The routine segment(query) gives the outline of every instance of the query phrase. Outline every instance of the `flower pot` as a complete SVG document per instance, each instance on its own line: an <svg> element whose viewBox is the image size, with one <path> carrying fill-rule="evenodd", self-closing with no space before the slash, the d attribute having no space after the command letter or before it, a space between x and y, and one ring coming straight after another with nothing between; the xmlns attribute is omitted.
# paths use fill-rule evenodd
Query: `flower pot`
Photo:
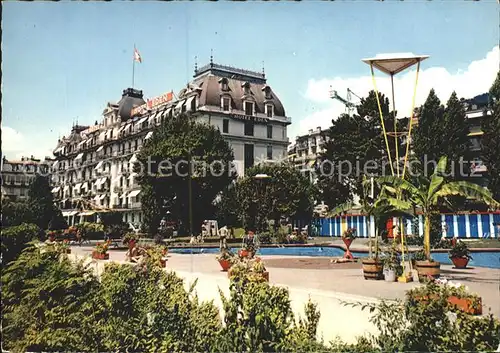
<svg viewBox="0 0 500 353"><path fill-rule="evenodd" d="M342 238L343 241L347 249L348 248L349 248L353 241L353 239L349 238Z"/></svg>
<svg viewBox="0 0 500 353"><path fill-rule="evenodd" d="M433 278L438 278L440 275L440 263L435 261L430 261L426 260L424 261L415 261L416 268L420 279L432 277Z"/></svg>
<svg viewBox="0 0 500 353"><path fill-rule="evenodd" d="M342 238L344 243L346 247L346 252L345 250L344 258L349 259L353 259L353 257L350 251L350 247L353 241L353 239L351 238Z"/></svg>
<svg viewBox="0 0 500 353"><path fill-rule="evenodd" d="M221 259L223 260L218 260L218 261L221 266L223 272L225 272L229 270L231 266L231 262L229 260L225 260Z"/></svg>
<svg viewBox="0 0 500 353"><path fill-rule="evenodd" d="M92 258L94 259L101 260L107 260L109 259L109 255L108 253L102 254L98 253L94 251L92 254Z"/></svg>
<svg viewBox="0 0 500 353"><path fill-rule="evenodd" d="M384 269L384 280L388 282L395 282L396 280L396 272L394 270L390 269L386 269L385 271Z"/></svg>
<svg viewBox="0 0 500 353"><path fill-rule="evenodd" d="M49 236L48 238L50 242L54 242L56 239L56 237L54 236Z"/></svg>
<svg viewBox="0 0 500 353"><path fill-rule="evenodd" d="M480 298L479 301L478 305L474 306L472 300L468 298L459 298L455 296L451 296L448 298L448 302L456 308L466 313L468 313L474 315L481 315L482 313L482 302Z"/></svg>
<svg viewBox="0 0 500 353"><path fill-rule="evenodd" d="M72 249L68 248L66 249L65 250L66 255L67 254L71 254L71 250Z"/></svg>
<svg viewBox="0 0 500 353"><path fill-rule="evenodd" d="M451 257L451 259L453 263L457 269L462 269L466 268L469 261L469 258L465 257Z"/></svg>
<svg viewBox="0 0 500 353"><path fill-rule="evenodd" d="M249 251L242 249L241 248L238 252L238 255L243 258L245 258L249 257Z"/></svg>
<svg viewBox="0 0 500 353"><path fill-rule="evenodd" d="M166 268L166 259L160 259L160 265L162 268Z"/></svg>
<svg viewBox="0 0 500 353"><path fill-rule="evenodd" d="M381 261L378 259L368 258L362 260L364 278L367 280L378 280L382 279L383 275L383 265Z"/></svg>

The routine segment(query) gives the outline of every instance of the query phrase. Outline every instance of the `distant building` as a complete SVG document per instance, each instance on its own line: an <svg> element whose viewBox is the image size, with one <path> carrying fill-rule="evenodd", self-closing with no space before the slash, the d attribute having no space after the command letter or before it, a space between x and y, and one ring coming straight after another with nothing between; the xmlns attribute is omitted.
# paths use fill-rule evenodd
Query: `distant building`
<svg viewBox="0 0 500 353"><path fill-rule="evenodd" d="M322 136L325 131L318 127L314 130L309 130L307 134L296 137L295 143L291 144L288 149L288 157L289 161L309 178L311 182L315 182L316 180L315 168L316 164L319 160L321 153L324 152L327 136Z"/></svg>
<svg viewBox="0 0 500 353"><path fill-rule="evenodd" d="M39 159L35 159L33 156L29 157L23 157L19 160L8 160L5 156L2 158L1 171L1 193L2 199L8 199L12 201L22 201L27 199L29 186L37 174L40 174L48 176L51 161L47 159L43 162Z"/></svg>
<svg viewBox="0 0 500 353"><path fill-rule="evenodd" d="M471 169L475 175L481 175L481 177L471 177L470 181L474 182L482 186L487 186L488 180L488 170L481 158L481 140L484 133L481 128L481 123L484 117L493 115L492 109L488 106L489 100L489 93L484 93L473 98L462 100L466 113L469 124L470 152L472 152L472 162Z"/></svg>

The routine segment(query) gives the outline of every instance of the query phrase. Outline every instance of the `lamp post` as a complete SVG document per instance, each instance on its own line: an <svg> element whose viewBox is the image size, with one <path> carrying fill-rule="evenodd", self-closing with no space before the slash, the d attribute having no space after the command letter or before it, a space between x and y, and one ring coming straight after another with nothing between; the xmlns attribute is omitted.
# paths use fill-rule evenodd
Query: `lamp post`
<svg viewBox="0 0 500 353"><path fill-rule="evenodd" d="M257 203L262 195L262 186L264 181L269 179L271 178L269 175L265 174L257 174L253 177L257 182L258 185L257 196L258 194ZM257 208L256 227L258 233L261 229L260 228L261 224L260 209L261 211L260 203Z"/></svg>

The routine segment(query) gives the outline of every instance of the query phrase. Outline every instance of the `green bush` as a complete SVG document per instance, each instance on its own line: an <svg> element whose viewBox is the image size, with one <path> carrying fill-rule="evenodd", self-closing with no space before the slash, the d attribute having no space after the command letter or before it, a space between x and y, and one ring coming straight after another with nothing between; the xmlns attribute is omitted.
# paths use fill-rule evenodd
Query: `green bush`
<svg viewBox="0 0 500 353"><path fill-rule="evenodd" d="M39 237L41 231L39 227L34 224L26 223L16 226L2 228L1 233L2 245L1 243L2 255L2 260L4 264L6 264L16 259L24 248L25 248L27 243Z"/></svg>
<svg viewBox="0 0 500 353"><path fill-rule="evenodd" d="M77 230L79 231L83 239L96 240L102 240L104 237L104 225L100 223L85 222L76 225Z"/></svg>
<svg viewBox="0 0 500 353"><path fill-rule="evenodd" d="M248 277L235 277L231 280L230 295L226 298L221 294L224 312L224 323L217 308L211 302L200 303L192 288L186 292L182 280L172 272L167 272L147 263L143 266L109 264L99 280L80 263L71 262L53 247L42 247L30 244L2 273L2 335L4 348L13 351L67 351L194 352L208 351L217 352L240 351L263 352L317 352L432 351L492 351L498 346L500 323L491 316L475 317L456 310L447 301L448 289L431 283L425 288L409 292L406 301L366 305L374 315L372 321L381 333L377 336L360 337L355 344L346 344L340 340L332 341L329 348L315 338L320 315L316 305L310 302L306 305L304 318L297 319L292 311L287 288L270 286L267 282L250 281ZM417 298L425 294L431 299L424 303Z"/></svg>

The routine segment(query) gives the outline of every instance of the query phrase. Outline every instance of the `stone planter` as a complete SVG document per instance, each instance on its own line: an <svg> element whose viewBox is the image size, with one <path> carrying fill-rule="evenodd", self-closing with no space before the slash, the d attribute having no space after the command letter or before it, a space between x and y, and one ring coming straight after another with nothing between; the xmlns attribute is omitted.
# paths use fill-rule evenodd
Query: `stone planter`
<svg viewBox="0 0 500 353"><path fill-rule="evenodd" d="M415 261L415 264L420 280L430 277L435 278L439 278L440 274L440 263L435 261L430 261L426 260L424 261Z"/></svg>
<svg viewBox="0 0 500 353"><path fill-rule="evenodd" d="M350 251L350 247L354 239L348 238L342 238L343 241L346 247L346 252L345 250L344 258L349 259L353 259L352 253Z"/></svg>
<svg viewBox="0 0 500 353"><path fill-rule="evenodd" d="M368 258L366 258L362 260L364 278L367 280L379 280L383 278L383 266L382 262L378 259Z"/></svg>
<svg viewBox="0 0 500 353"><path fill-rule="evenodd" d="M451 259L453 263L457 269L464 269L466 268L469 261L469 258L465 257L451 257Z"/></svg>

